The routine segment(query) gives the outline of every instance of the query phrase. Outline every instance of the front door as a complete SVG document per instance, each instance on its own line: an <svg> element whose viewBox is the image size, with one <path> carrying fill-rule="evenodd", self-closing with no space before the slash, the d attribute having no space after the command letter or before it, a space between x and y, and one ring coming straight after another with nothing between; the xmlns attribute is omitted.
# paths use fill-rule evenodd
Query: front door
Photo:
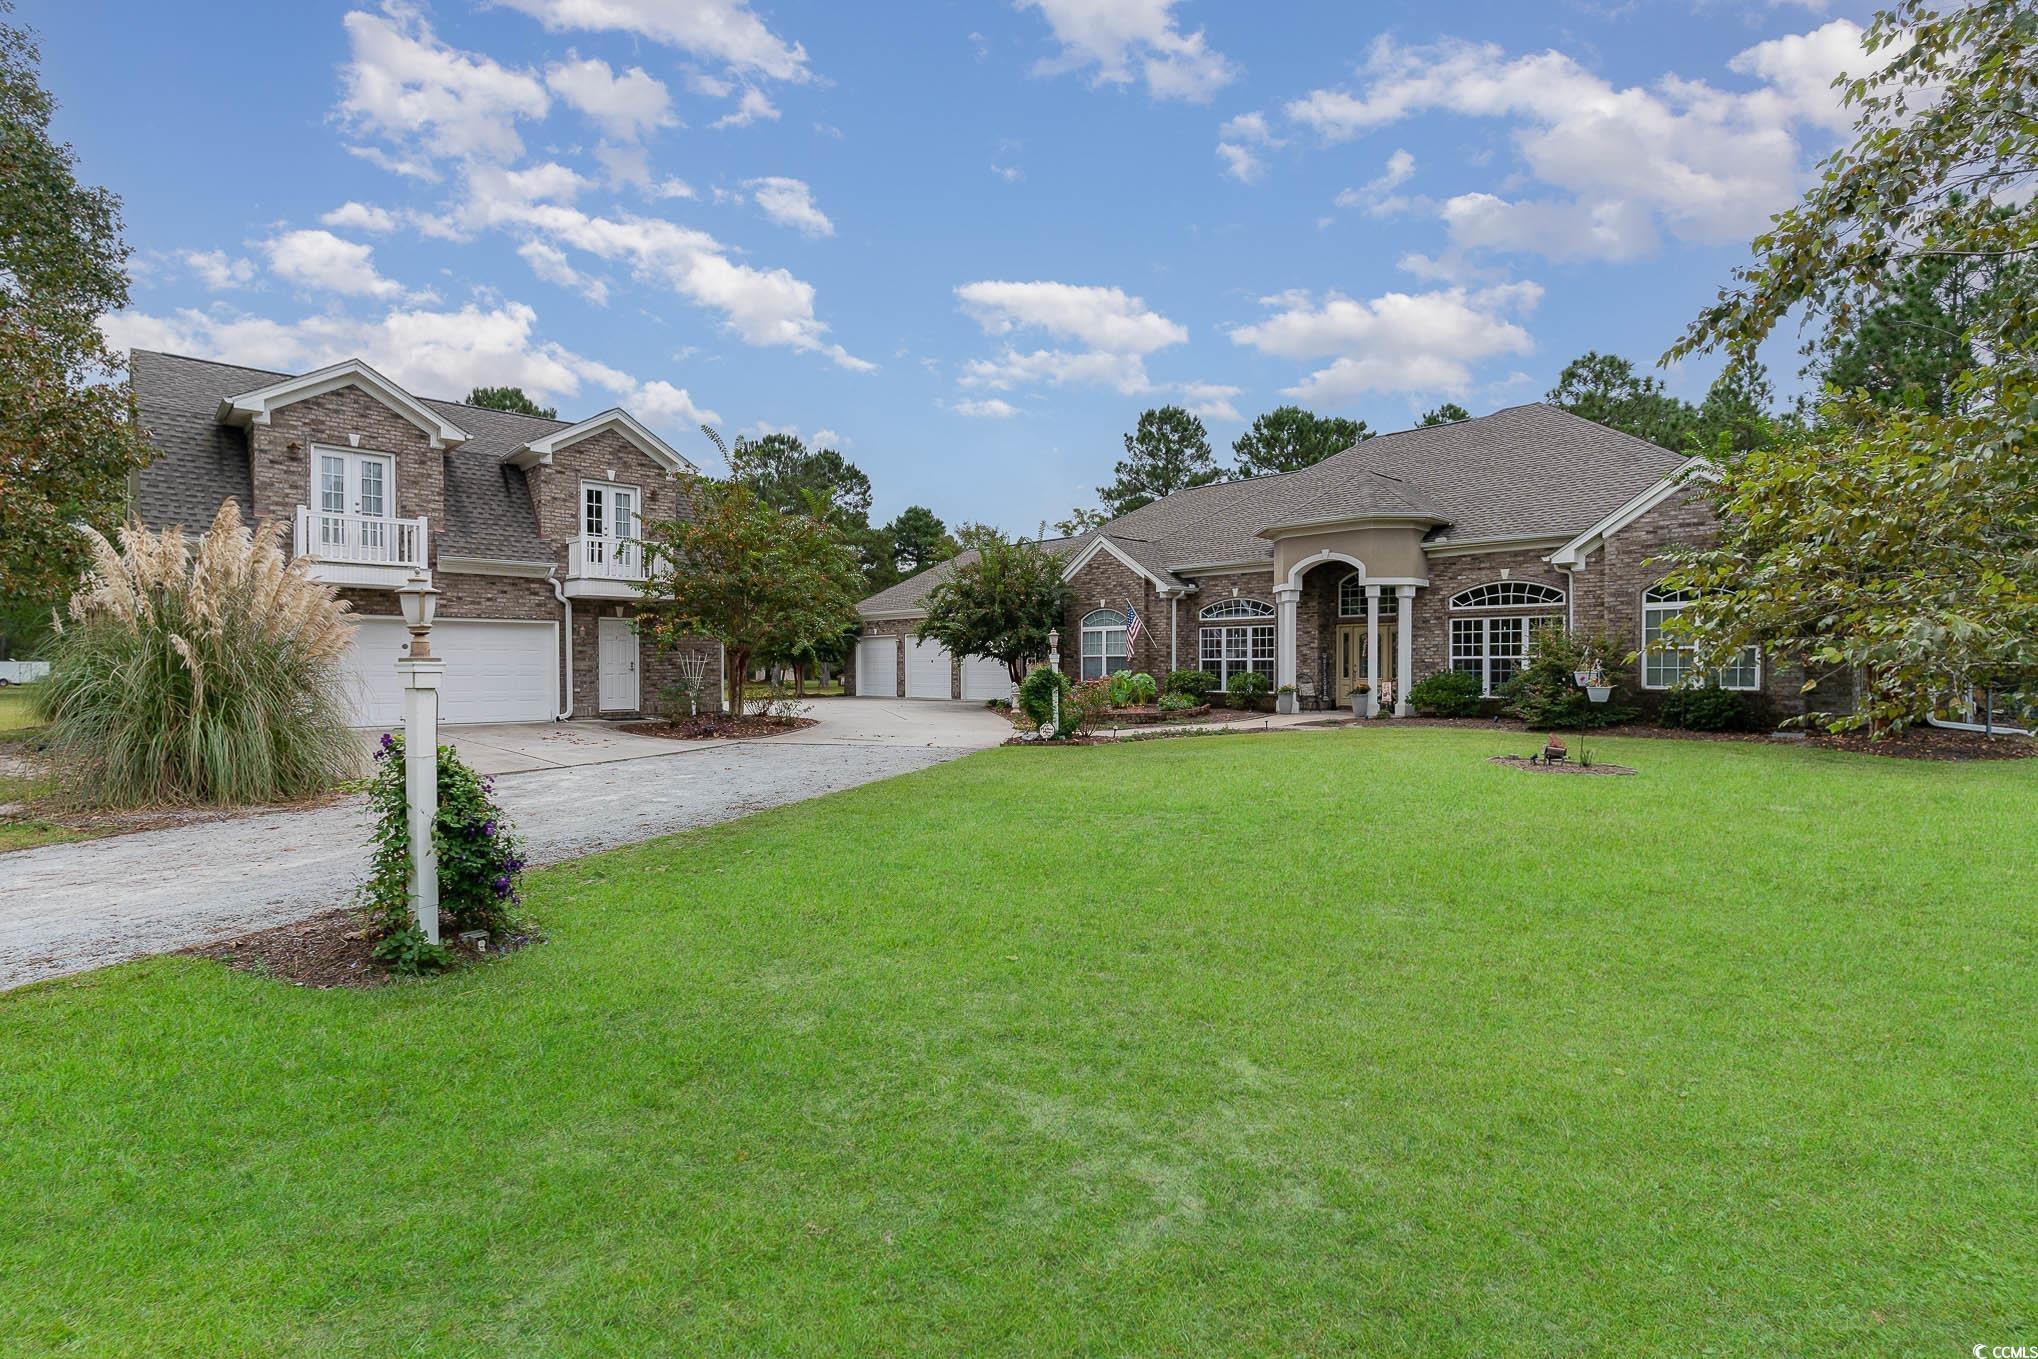
<svg viewBox="0 0 2038 1359"><path fill-rule="evenodd" d="M601 711L637 711L640 707L638 672L639 639L628 619L603 617L597 620L598 644L598 706Z"/></svg>
<svg viewBox="0 0 2038 1359"><path fill-rule="evenodd" d="M1337 627L1335 641L1335 679L1337 700L1340 706L1348 705L1353 689L1367 678L1366 645L1366 626L1362 624L1345 624ZM1379 674L1383 687L1396 681L1396 619L1382 618L1379 627L1380 662Z"/></svg>
<svg viewBox="0 0 2038 1359"><path fill-rule="evenodd" d="M315 503L319 510L319 539L321 548L330 554L373 561L383 559L392 547L391 526L384 521L394 516L394 459L384 454L318 449L315 459Z"/></svg>

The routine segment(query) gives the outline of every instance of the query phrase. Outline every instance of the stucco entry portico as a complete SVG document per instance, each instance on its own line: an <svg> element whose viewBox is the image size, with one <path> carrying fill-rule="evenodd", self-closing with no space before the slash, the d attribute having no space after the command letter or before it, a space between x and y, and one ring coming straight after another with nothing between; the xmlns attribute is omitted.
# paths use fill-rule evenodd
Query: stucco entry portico
<svg viewBox="0 0 2038 1359"><path fill-rule="evenodd" d="M1429 585L1422 537L1437 521L1427 516L1369 516L1333 524L1266 529L1259 536L1272 540L1276 614L1276 707L1281 713L1299 712L1298 676L1304 631L1301 606L1306 578L1320 567L1349 568L1361 579L1365 600L1364 648L1369 712L1377 712L1381 687L1381 624L1383 591L1392 598L1393 615L1398 621L1410 618L1415 590ZM1409 712L1406 695L1411 667L1412 629L1399 621L1394 629L1394 713L1401 717ZM1339 612L1334 606L1327 624L1315 610L1308 621L1312 630L1332 629L1331 635L1315 638L1319 656L1334 641ZM1329 584L1333 606L1341 581ZM1330 702L1340 702L1342 694L1327 694Z"/></svg>

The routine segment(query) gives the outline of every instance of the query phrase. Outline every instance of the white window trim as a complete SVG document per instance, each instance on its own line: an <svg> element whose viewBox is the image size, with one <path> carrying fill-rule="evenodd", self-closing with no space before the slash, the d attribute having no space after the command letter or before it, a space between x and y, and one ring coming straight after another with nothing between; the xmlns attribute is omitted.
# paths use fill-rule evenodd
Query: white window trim
<svg viewBox="0 0 2038 1359"><path fill-rule="evenodd" d="M1517 674L1528 664L1537 624L1562 626L1562 619L1546 614L1498 614L1477 613L1450 619L1446 631L1446 663L1450 670L1459 670L1456 642L1457 627L1461 624L1476 624L1479 629L1479 667L1477 671L1481 682L1481 698L1496 697L1492 674L1495 655L1492 642L1493 625L1497 623L1519 622L1523 625L1521 652L1506 658L1515 661Z"/></svg>
<svg viewBox="0 0 2038 1359"><path fill-rule="evenodd" d="M1448 608L1453 611L1466 611L1496 609L1520 610L1561 609L1568 603L1568 594L1563 588L1536 581L1494 580L1466 587L1455 592L1449 597ZM1477 592L1501 587L1530 591L1547 592L1542 598L1475 604L1462 601Z"/></svg>
<svg viewBox="0 0 2038 1359"><path fill-rule="evenodd" d="M377 518L394 519L399 517L395 512L398 504L396 456L379 450L368 450L325 444L312 444L310 451L310 485L307 506L314 513L332 513L323 509L320 479L320 460L324 457L338 457L345 461L379 461L385 468L384 483L385 513ZM356 515L359 511L344 507L340 513ZM346 473L343 469L343 486Z"/></svg>
<svg viewBox="0 0 2038 1359"><path fill-rule="evenodd" d="M1126 616L1121 610L1099 609L1085 613L1079 625L1078 678L1084 682L1109 676L1114 673L1109 667L1113 658L1109 648L1109 636L1114 633L1124 640L1128 630ZM1100 675L1092 676L1086 673L1086 663L1091 655L1087 640L1094 634L1100 638L1096 656L1100 663ZM1118 658L1123 662L1123 669L1129 671L1131 667L1129 644L1121 640L1121 650ZM1102 624L1092 625L1090 620L1101 614L1107 614L1119 620L1115 626Z"/></svg>
<svg viewBox="0 0 2038 1359"><path fill-rule="evenodd" d="M1253 619L1270 619L1275 617L1276 609L1263 601L1243 598L1227 598L1205 607L1198 615L1200 621L1227 621Z"/></svg>
<svg viewBox="0 0 2038 1359"><path fill-rule="evenodd" d="M1361 572L1352 572L1339 580L1337 588L1338 619L1365 619L1367 615L1364 590L1367 585L1379 585L1379 581L1368 581ZM1385 619L1398 616L1398 596L1392 584L1380 586L1380 618ZM1347 611L1345 607L1345 589L1354 582L1358 582L1360 591L1356 610Z"/></svg>
<svg viewBox="0 0 2038 1359"><path fill-rule="evenodd" d="M1639 638L1642 642L1642 654L1639 659L1641 686L1645 691L1665 692L1685 684L1650 683L1648 679L1651 655L1648 644L1650 613L1655 612L1666 618L1680 612L1695 600L1689 599L1670 601L1650 598L1658 592L1653 588L1642 591ZM1759 647L1751 646L1745 649L1753 652L1754 681L1750 684L1728 684L1719 682L1725 671L1715 671L1701 677L1705 683L1732 692L1748 693L1759 692L1763 689L1764 671L1763 655ZM1687 645L1659 648L1664 652L1693 653L1696 649ZM1695 671L1695 666L1688 664L1684 667L1687 683ZM1660 621L1658 627L1659 639L1662 631Z"/></svg>
<svg viewBox="0 0 2038 1359"><path fill-rule="evenodd" d="M1246 670L1256 670L1267 675L1271 686L1278 663L1278 633L1272 638L1274 650L1265 658L1255 658L1253 651L1254 631L1274 632L1274 625L1264 622L1232 622L1201 627L1197 640L1197 669L1217 676L1220 688L1227 688L1231 676ZM1244 656L1235 658L1230 655L1227 633L1242 632ZM1211 669L1211 660L1205 656L1204 640L1214 634L1218 637L1215 669ZM1255 659L1264 661L1265 667L1255 664Z"/></svg>

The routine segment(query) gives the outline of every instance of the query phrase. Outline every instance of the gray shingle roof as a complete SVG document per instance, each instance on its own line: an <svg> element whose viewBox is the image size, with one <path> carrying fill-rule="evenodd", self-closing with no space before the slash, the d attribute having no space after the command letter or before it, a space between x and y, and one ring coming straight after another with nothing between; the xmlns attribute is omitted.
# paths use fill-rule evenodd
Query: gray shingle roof
<svg viewBox="0 0 2038 1359"><path fill-rule="evenodd" d="M861 601L858 607L866 615L915 610L922 606L927 595L956 568L977 559L977 551L969 549L946 561L927 568L904 580ZM1086 544L1094 534L1077 537L1045 540L1039 545L1057 555L1066 556Z"/></svg>
<svg viewBox="0 0 2038 1359"><path fill-rule="evenodd" d="M160 456L138 475L137 512L151 528L208 526L223 498L234 497L248 514L252 499L245 432L220 423L216 412L223 399L270 385L289 374L137 349L131 356L131 377L141 418ZM500 412L449 401L423 399L425 403L468 432L470 440L444 453L447 490L447 523L432 525L442 553L518 561L550 562L553 556L539 535L528 483L521 469L501 465L503 455L531 439L567 427L570 422Z"/></svg>
<svg viewBox="0 0 2038 1359"><path fill-rule="evenodd" d="M1432 521L1428 542L1548 536L1581 532L1685 465L1686 457L1549 405L1534 402L1465 421L1402 431L1369 439L1302 471L1212 484L1175 493L1106 523L1099 532L1162 580L1184 568L1271 560L1272 544L1261 531L1347 517L1402 516ZM913 608L932 586L938 566L864 602L865 611Z"/></svg>

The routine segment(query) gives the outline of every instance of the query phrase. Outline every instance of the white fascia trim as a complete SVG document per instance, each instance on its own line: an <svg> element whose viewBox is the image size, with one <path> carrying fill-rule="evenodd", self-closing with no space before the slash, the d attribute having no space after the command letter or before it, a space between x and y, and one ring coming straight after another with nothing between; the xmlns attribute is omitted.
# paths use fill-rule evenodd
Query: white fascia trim
<svg viewBox="0 0 2038 1359"><path fill-rule="evenodd" d="M451 555L441 552L436 569L445 574L458 574L545 578L556 569L553 564L520 560Z"/></svg>
<svg viewBox="0 0 2038 1359"><path fill-rule="evenodd" d="M871 621L885 621L919 619L927 616L925 610L899 610L859 611L861 618Z"/></svg>
<svg viewBox="0 0 2038 1359"><path fill-rule="evenodd" d="M1480 554L1509 549L1529 549L1561 546L1574 540L1571 534L1545 534L1528 536L1503 536L1473 539L1445 539L1424 545L1423 550L1428 556L1445 557Z"/></svg>
<svg viewBox="0 0 2038 1359"><path fill-rule="evenodd" d="M1107 551L1128 568L1154 585L1157 590L1166 591L1180 588L1164 581L1134 560L1107 537L1100 536L1074 558L1061 574L1064 582L1068 581L1100 551Z"/></svg>
<svg viewBox="0 0 2038 1359"><path fill-rule="evenodd" d="M505 456L504 461L522 467L550 463L555 452L610 428L617 430L631 444L671 473L699 471L696 465L626 411L614 408L536 440L529 441Z"/></svg>
<svg viewBox="0 0 2038 1359"><path fill-rule="evenodd" d="M270 424L276 409L350 386L360 388L426 433L434 449L449 448L468 441L469 435L359 359L351 359L224 400L218 410L219 421L235 425Z"/></svg>
<svg viewBox="0 0 2038 1359"><path fill-rule="evenodd" d="M1249 572L1255 570L1263 570L1271 574L1273 561L1269 557L1246 561L1172 565L1167 568L1172 573L1191 576L1210 574Z"/></svg>
<svg viewBox="0 0 2038 1359"><path fill-rule="evenodd" d="M1417 513L1383 513L1379 514L1344 515L1272 525L1262 529L1255 536L1275 541L1283 537L1331 531L1341 527L1422 526L1432 527L1448 522L1435 516Z"/></svg>
<svg viewBox="0 0 2038 1359"><path fill-rule="evenodd" d="M1580 534L1568 541L1548 558L1551 564L1563 568L1580 567L1603 542L1658 506L1695 479L1718 483L1720 476L1717 466L1703 459L1693 459L1668 477L1651 487Z"/></svg>

